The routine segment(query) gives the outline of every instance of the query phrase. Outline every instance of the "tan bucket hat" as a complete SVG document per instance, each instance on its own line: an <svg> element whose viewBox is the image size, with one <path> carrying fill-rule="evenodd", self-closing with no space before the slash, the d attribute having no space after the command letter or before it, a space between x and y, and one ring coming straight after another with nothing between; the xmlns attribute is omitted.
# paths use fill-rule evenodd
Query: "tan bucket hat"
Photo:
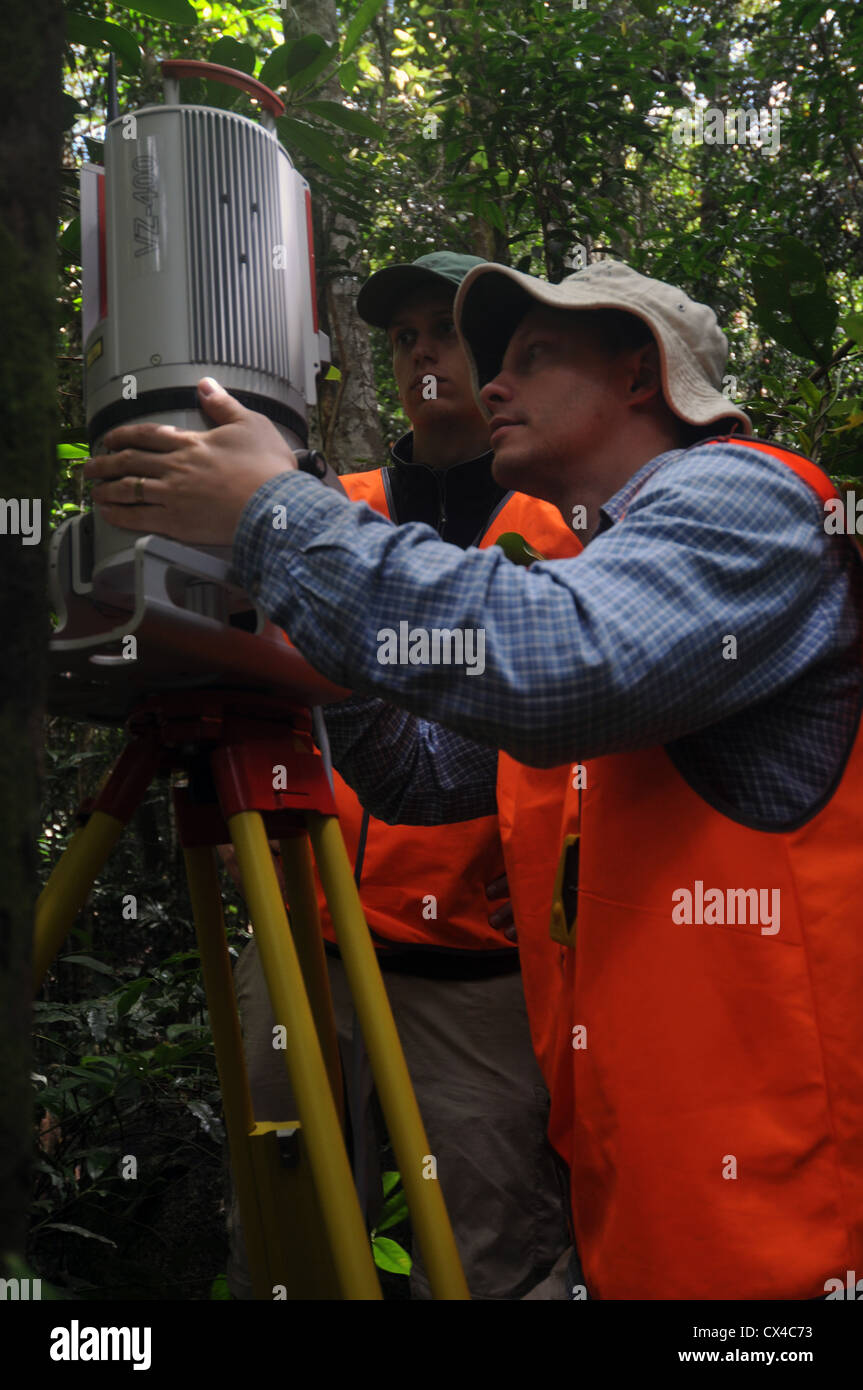
<svg viewBox="0 0 863 1390"><path fill-rule="evenodd" d="M689 298L683 290L644 275L620 261L604 260L579 271L554 284L492 262L476 267L466 275L456 297L453 315L471 367L475 394L499 372L506 346L521 317L534 304L570 310L618 309L637 315L650 327L659 346L664 398L673 412L690 425L705 426L721 420L738 421L745 435L754 433L750 418L721 392L729 346L712 309Z"/></svg>

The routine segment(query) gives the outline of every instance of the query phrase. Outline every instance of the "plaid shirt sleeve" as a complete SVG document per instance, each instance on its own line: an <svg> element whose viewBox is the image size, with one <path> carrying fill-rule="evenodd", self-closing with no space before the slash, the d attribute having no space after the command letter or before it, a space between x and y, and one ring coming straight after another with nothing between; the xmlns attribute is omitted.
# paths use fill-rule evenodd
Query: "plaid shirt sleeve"
<svg viewBox="0 0 863 1390"><path fill-rule="evenodd" d="M292 473L269 480L245 507L234 540L234 561L241 580L308 659L328 678L363 695L383 697L418 719L364 707L379 741L366 749L366 772L374 780L395 748L402 765L388 768L390 803L398 780L415 784L412 805L427 797L427 820L445 785L449 816L458 805L457 785L469 785L462 816L479 814L478 779L487 786L491 766L471 744L500 747L527 764L543 767L671 741L718 721L781 690L829 653L836 636L817 622L827 546L821 504L808 486L779 461L739 445L719 444L673 452L632 479L604 508L603 526L578 558L535 563L529 570L511 564L498 548L460 550L422 524L396 526L363 504L349 502L305 475ZM380 663L380 633L406 622L410 629L461 629L484 633L483 673L452 665ZM345 716L334 712L335 755L351 751ZM365 782L354 757L353 777Z"/></svg>

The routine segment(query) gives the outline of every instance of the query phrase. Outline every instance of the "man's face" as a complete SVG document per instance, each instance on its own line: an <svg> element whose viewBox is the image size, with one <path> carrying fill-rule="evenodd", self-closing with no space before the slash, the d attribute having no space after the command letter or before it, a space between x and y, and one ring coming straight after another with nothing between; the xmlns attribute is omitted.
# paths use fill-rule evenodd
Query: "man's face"
<svg viewBox="0 0 863 1390"><path fill-rule="evenodd" d="M402 407L412 424L474 422L482 417L472 393L468 364L455 331L452 314L454 296L444 288L430 287L417 290L400 304L387 329L393 352L393 370Z"/></svg>
<svg viewBox="0 0 863 1390"><path fill-rule="evenodd" d="M553 501L558 499L561 478L581 462L589 461L618 425L627 388L624 379L627 355L612 359L594 344L589 325L574 312L539 307L529 310L510 339L499 374L482 391L482 398L493 414L489 433L494 456L493 474L499 485Z"/></svg>

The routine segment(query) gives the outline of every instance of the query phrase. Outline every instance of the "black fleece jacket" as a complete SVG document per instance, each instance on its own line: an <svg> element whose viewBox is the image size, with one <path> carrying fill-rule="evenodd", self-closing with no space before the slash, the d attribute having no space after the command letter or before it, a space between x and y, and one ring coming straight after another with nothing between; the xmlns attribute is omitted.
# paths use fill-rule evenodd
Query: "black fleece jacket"
<svg viewBox="0 0 863 1390"><path fill-rule="evenodd" d="M464 548L478 541L506 493L494 480L491 473L492 451L440 470L413 461L413 434L409 431L390 450L391 466L384 469L384 481L393 518L397 523L424 522L437 530L443 540Z"/></svg>

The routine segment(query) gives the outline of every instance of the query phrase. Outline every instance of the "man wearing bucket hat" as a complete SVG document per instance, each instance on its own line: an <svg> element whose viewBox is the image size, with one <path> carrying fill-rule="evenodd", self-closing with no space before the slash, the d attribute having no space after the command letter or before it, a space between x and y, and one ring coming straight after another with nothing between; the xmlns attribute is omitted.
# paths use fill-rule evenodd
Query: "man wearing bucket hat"
<svg viewBox="0 0 863 1390"><path fill-rule="evenodd" d="M502 841L508 827L494 814L434 827L391 827L368 815L349 786L336 774L336 798L342 832L359 881L361 895L473 1297L503 1299L516 1298L549 1270L568 1235L566 1176L546 1137L549 1100L531 1044L511 910L507 902ZM451 318L455 293L466 273L485 262L474 256L441 250L377 272L362 286L356 304L362 319L387 333L401 405L413 428L392 446L390 467L341 476L347 494L397 523L424 522L451 544L487 547L502 533L515 530L544 555L575 555L581 546L554 506L502 489L492 476L487 422L474 399L468 365ZM370 1220L380 1203L379 1150L370 1110L372 1083L326 900L318 884L318 899L357 1150L361 1151ZM271 1047L274 1021L254 938L241 954L234 976L255 1113L264 1117L287 1113L291 1099L282 1056ZM229 1282L236 1297L251 1297L236 1196L231 1204ZM410 1278L413 1298L429 1298L428 1280L418 1248ZM547 803L559 820L559 788L554 789Z"/></svg>
<svg viewBox="0 0 863 1390"><path fill-rule="evenodd" d="M749 419L720 393L727 349L713 313L673 287L608 262L551 285L499 266L477 266L460 289L455 312L490 425L496 479L551 501L583 528L584 553L519 569L494 554L460 553L419 528L393 529L318 489L223 391L202 387L212 415L253 458L219 521L219 539L231 532L238 571L309 659L331 679L373 698L333 709L329 721L335 759L381 817L421 823L484 813L493 796L496 746L537 767L571 761L560 829L561 855L550 928L565 960L552 1088L551 1138L571 1166L573 1218L582 1270L570 1280L600 1299L822 1298L863 1262L863 938L857 927L863 807L863 578L856 540L824 526L837 498L829 479L805 457L752 438ZM410 663L380 668L373 655L376 632L396 614L415 628L483 624L487 659L481 680ZM115 470L133 476L148 462L177 535L196 539L195 518L182 499L227 476L212 446L199 469L187 443L119 433L118 443L168 448L177 461L133 450ZM269 525L274 499L289 507L286 533ZM132 502L129 478L109 485L111 503Z"/></svg>

